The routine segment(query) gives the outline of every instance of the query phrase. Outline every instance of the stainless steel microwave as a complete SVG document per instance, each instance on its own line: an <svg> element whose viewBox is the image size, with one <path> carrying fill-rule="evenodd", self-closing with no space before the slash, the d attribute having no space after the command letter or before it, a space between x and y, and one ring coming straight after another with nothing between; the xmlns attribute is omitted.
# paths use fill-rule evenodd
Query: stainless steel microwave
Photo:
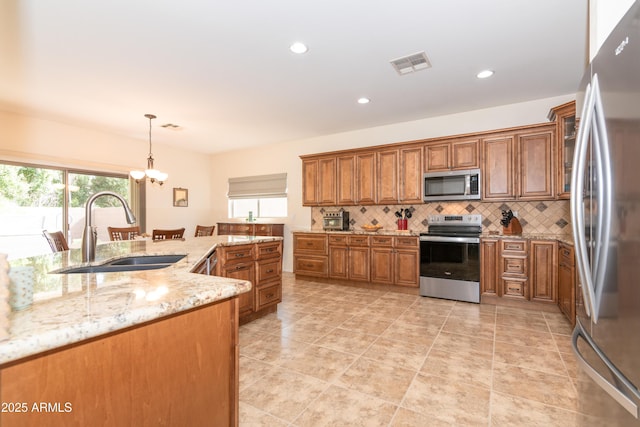
<svg viewBox="0 0 640 427"><path fill-rule="evenodd" d="M423 196L424 202L439 201L472 200L481 198L480 190L481 186L481 178L480 169L465 170L438 172L424 173L424 192Z"/></svg>

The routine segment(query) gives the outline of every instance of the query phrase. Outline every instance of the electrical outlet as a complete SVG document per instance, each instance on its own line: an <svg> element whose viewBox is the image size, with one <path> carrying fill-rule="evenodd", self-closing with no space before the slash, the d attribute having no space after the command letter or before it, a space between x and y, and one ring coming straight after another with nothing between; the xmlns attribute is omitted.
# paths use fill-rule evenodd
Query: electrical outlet
<svg viewBox="0 0 640 427"><path fill-rule="evenodd" d="M513 216L517 218L519 215L518 216L518 211L512 211L513 215Z"/></svg>

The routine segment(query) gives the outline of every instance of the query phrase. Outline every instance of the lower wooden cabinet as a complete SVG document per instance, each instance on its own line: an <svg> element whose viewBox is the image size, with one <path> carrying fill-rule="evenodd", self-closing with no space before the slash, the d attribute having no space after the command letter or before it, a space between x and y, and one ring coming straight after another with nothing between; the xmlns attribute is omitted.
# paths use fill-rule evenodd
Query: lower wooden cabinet
<svg viewBox="0 0 640 427"><path fill-rule="evenodd" d="M419 287L419 241L417 236L372 235L364 234L333 233L294 233L294 273L298 275L396 285L414 287Z"/></svg>
<svg viewBox="0 0 640 427"><path fill-rule="evenodd" d="M576 281L575 260L574 249L572 245L562 242L558 246L558 303L560 310L569 320L573 326L575 326L576 310Z"/></svg>
<svg viewBox="0 0 640 427"><path fill-rule="evenodd" d="M244 235L267 236L284 236L284 224L260 223L217 223L218 235Z"/></svg>
<svg viewBox="0 0 640 427"><path fill-rule="evenodd" d="M554 240L531 240L523 238L483 238L481 242L481 295L547 303L558 303L558 243Z"/></svg>
<svg viewBox="0 0 640 427"><path fill-rule="evenodd" d="M244 323L272 311L281 300L282 276L282 240L243 245L224 246L218 247L215 253L216 258L215 267L210 274L249 281L253 284L252 291L239 295L239 311L240 321Z"/></svg>

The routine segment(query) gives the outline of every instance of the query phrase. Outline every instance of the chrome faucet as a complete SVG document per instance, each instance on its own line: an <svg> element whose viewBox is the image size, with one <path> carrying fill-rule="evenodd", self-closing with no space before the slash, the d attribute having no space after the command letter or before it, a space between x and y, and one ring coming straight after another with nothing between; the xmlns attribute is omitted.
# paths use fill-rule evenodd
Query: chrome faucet
<svg viewBox="0 0 640 427"><path fill-rule="evenodd" d="M82 262L90 262L95 260L95 254L97 239L97 231L95 225L93 227L92 206L96 199L102 196L112 196L118 199L122 204L125 212L127 223L132 224L136 222L136 219L127 202L123 197L116 193L108 191L103 191L97 193L90 197L86 203L85 210L85 224L82 241Z"/></svg>

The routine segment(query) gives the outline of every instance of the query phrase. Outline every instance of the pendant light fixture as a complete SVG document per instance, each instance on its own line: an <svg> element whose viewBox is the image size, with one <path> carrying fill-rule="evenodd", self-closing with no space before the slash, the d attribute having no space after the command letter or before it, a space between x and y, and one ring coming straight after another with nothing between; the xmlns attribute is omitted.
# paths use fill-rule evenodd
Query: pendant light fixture
<svg viewBox="0 0 640 427"><path fill-rule="evenodd" d="M147 159L147 169L143 171L139 170L134 170L130 172L130 176L136 180L136 184L146 177L145 176L149 179L151 183L155 183L157 181L161 186L168 177L168 174L155 169L154 164L154 160L152 152L152 143L151 138L152 124L152 120L156 118L156 116L152 114L145 114L145 117L149 119L149 155Z"/></svg>

